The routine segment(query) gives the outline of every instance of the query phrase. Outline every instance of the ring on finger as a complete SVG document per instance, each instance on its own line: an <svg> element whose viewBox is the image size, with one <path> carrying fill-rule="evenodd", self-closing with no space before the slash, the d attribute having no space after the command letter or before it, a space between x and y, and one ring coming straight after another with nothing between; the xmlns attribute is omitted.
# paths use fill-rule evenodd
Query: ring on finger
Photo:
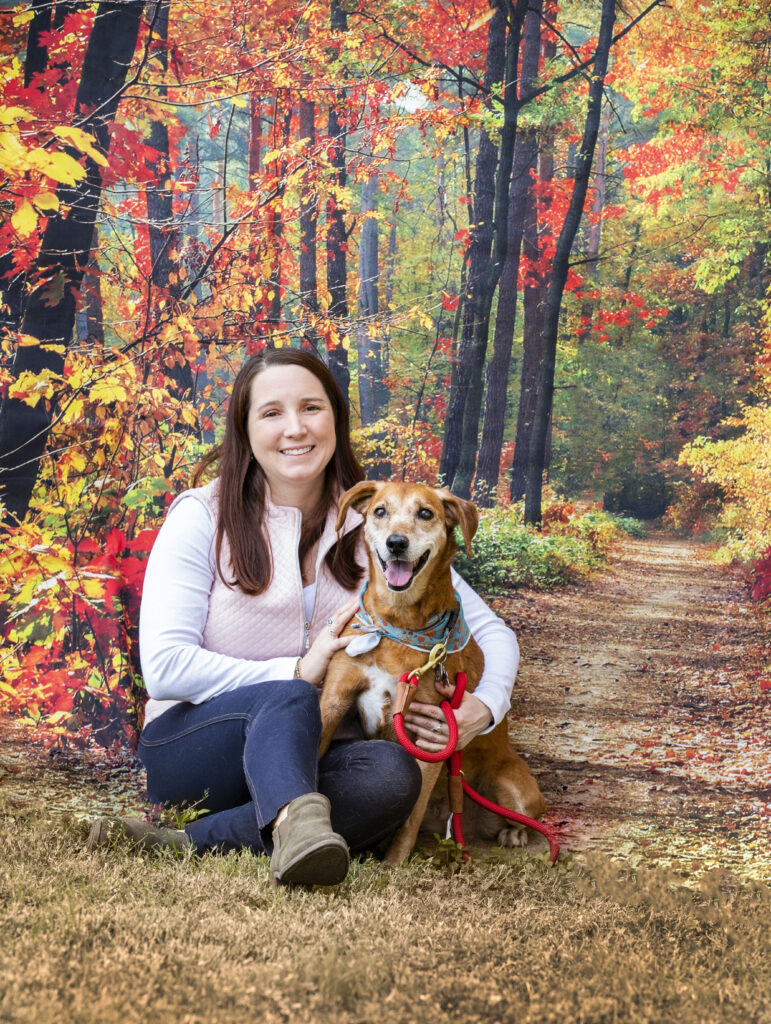
<svg viewBox="0 0 771 1024"><path fill-rule="evenodd" d="M437 733L441 733L442 731L442 727L441 723L437 723L433 728L432 732Z"/></svg>

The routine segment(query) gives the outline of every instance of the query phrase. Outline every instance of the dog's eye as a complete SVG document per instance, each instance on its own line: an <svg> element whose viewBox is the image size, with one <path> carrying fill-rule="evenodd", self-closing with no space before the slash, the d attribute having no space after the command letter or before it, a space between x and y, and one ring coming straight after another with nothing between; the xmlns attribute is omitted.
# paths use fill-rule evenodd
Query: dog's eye
<svg viewBox="0 0 771 1024"><path fill-rule="evenodd" d="M430 520L434 518L434 512L427 508L421 508L418 513L418 517L424 520Z"/></svg>
<svg viewBox="0 0 771 1024"><path fill-rule="evenodd" d="M374 516L380 518L384 517L386 514L386 508L382 506L378 506L374 511Z"/></svg>

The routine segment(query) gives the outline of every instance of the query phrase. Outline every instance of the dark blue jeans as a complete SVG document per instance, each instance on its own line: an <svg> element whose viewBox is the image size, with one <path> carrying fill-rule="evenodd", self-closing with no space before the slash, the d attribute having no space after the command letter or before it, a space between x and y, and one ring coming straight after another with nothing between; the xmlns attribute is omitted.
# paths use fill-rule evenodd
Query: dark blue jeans
<svg viewBox="0 0 771 1024"><path fill-rule="evenodd" d="M257 852L272 852L271 823L283 805L306 793L319 791L330 799L333 829L345 838L353 852L370 849L406 821L420 791L421 773L414 758L393 742L370 740L343 740L333 743L321 761L317 760L321 726L318 691L307 682L295 680L258 683L227 692L201 704L178 703L142 729L137 752L147 770L148 796L155 803L199 803L210 812L184 827L198 851L249 847Z"/></svg>

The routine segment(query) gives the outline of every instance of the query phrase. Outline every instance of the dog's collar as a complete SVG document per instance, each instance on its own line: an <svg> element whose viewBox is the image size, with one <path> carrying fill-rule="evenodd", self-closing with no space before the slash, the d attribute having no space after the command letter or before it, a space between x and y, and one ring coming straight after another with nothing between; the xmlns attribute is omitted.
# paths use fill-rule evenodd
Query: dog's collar
<svg viewBox="0 0 771 1024"><path fill-rule="evenodd" d="M385 637L412 649L430 652L435 645L440 642L444 643L448 654L462 650L469 643L470 631L464 617L459 594L454 590L457 607L446 612L431 616L423 630L410 630L395 626L377 615L366 611L363 604L363 598L368 584L365 583L359 597L359 610L351 627L364 634L350 642L346 650L349 655L356 656L372 649Z"/></svg>

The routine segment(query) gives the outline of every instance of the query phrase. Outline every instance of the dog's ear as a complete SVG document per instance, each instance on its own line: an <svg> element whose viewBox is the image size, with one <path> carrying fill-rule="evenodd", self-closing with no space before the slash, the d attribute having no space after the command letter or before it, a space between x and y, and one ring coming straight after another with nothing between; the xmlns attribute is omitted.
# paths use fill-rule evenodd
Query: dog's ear
<svg viewBox="0 0 771 1024"><path fill-rule="evenodd" d="M451 527L460 525L466 551L472 556L471 541L479 525L479 516L476 506L472 502L459 498L446 489L440 489L438 493L444 507L447 523Z"/></svg>
<svg viewBox="0 0 771 1024"><path fill-rule="evenodd" d="M383 485L383 481L361 481L342 494L339 502L337 519L335 529L340 530L343 524L348 510L351 507L360 512Z"/></svg>

